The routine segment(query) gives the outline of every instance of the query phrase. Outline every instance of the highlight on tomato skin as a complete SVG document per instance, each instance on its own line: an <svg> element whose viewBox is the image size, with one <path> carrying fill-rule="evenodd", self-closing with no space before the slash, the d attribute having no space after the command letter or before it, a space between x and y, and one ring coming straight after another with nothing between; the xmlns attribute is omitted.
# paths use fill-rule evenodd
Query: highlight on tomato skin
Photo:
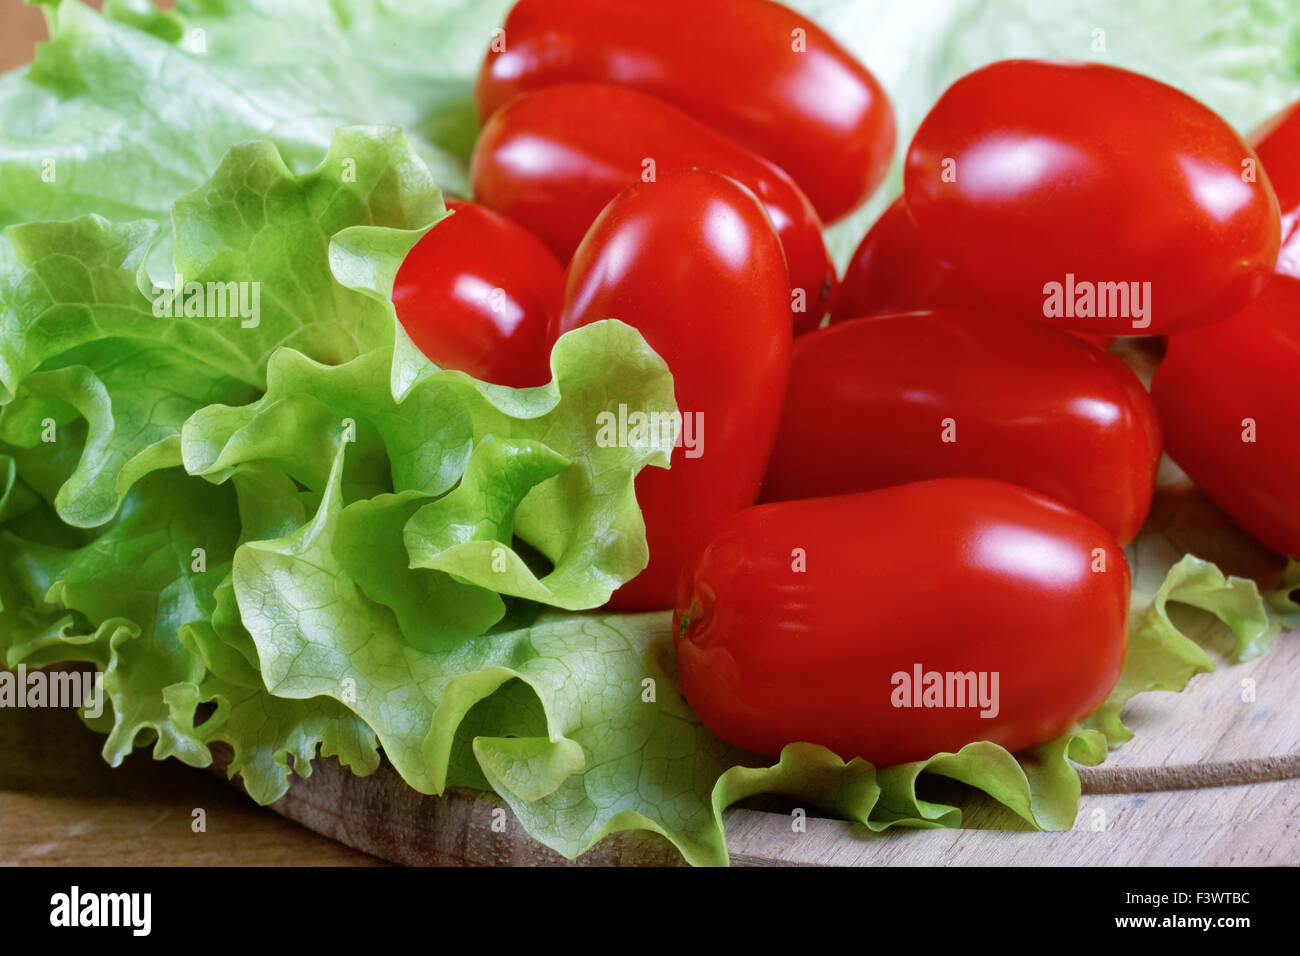
<svg viewBox="0 0 1300 956"><path fill-rule="evenodd" d="M958 276L951 266L936 256L919 234L901 194L882 214L860 242L851 259L832 303L831 325L864 317L944 307L990 310L977 290ZM1070 332L1076 337L1105 350L1115 340L1115 336Z"/></svg>
<svg viewBox="0 0 1300 956"><path fill-rule="evenodd" d="M520 0L509 12L503 28L507 42L488 51L474 90L482 123L518 94L559 83L586 82L624 84L671 103L740 145L778 165L801 186L824 221L831 224L862 204L886 177L896 143L895 119L888 97L875 77L821 28L797 12L770 0L656 0L652 3L616 3L609 0Z"/></svg>
<svg viewBox="0 0 1300 956"><path fill-rule="evenodd" d="M1168 454L1203 492L1258 541L1283 555L1300 556L1300 350L1300 278L1277 274L1269 279L1259 298L1224 323L1170 337L1166 353L1153 378L1152 395L1162 422Z"/></svg>
<svg viewBox="0 0 1300 956"><path fill-rule="evenodd" d="M855 495L759 505L733 514L681 576L673 625L682 689L693 711L721 739L757 754L776 755L790 742L824 745L846 760L860 756L878 766L894 766L987 739L1015 753L1056 738L1101 704L1118 680L1127 644L1130 573L1122 549L1107 531L1088 517L1026 489L986 479L939 479ZM939 698L926 697L931 675L939 675Z"/></svg>
<svg viewBox="0 0 1300 956"><path fill-rule="evenodd" d="M1070 330L1108 334L1164 335L1221 321L1246 305L1258 292L1276 260L1280 240L1277 200L1254 152L1230 126L1207 107L1178 90L1141 75L1102 64L1009 59L978 69L950 85L921 123L907 153L904 174L905 203L925 242L992 306Z"/></svg>
<svg viewBox="0 0 1300 956"><path fill-rule="evenodd" d="M475 145L470 166L475 199L511 218L542 238L560 261L567 262L602 208L625 188L679 168L702 168L730 177L750 189L764 205L781 240L788 264L792 319L797 334L816 328L828 309L838 279L824 242L820 218L805 194L783 170L665 102L630 88L598 84L561 84L518 96L491 116Z"/></svg>
<svg viewBox="0 0 1300 956"><path fill-rule="evenodd" d="M1118 359L1059 330L1026 321L968 309L935 309L856 319L795 339L784 411L761 494L764 501L846 494L938 477L983 477L1000 479L1044 493L1095 518L1125 545L1138 534L1152 502L1161 448L1159 425L1153 404L1138 378Z"/></svg>
<svg viewBox="0 0 1300 956"><path fill-rule="evenodd" d="M612 317L635 327L672 370L677 405L683 417L682 440L672 454L672 469L646 468L635 477L636 496L643 513L650 555L648 567L615 593L608 606L622 610L653 610L671 608L680 567L730 514L755 502L776 430L788 375L791 332L786 265L780 242L760 203L751 192L727 177L700 170L677 170L627 188L604 209L585 237L569 266L564 309L556 335Z"/></svg>
<svg viewBox="0 0 1300 956"><path fill-rule="evenodd" d="M539 386L549 382L550 333L562 307L563 269L543 243L518 224L479 204L449 198L445 203L452 215L436 224L411 250L397 273L392 300L406 333L428 358L443 367L463 371L483 381L515 387Z"/></svg>
<svg viewBox="0 0 1300 956"><path fill-rule="evenodd" d="M1275 267L1277 272L1300 278L1300 102L1296 102L1276 113L1250 134L1249 141L1254 148L1276 194L1281 215L1281 244Z"/></svg>

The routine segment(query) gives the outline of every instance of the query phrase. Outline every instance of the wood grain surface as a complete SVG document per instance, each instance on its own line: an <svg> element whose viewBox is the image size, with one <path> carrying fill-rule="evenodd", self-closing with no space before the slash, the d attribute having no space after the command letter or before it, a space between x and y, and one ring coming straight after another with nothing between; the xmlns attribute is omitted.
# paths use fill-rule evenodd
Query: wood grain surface
<svg viewBox="0 0 1300 956"><path fill-rule="evenodd" d="M1037 834L993 800L954 783L934 780L931 798L960 805L965 810L964 829L871 833L860 825L817 817L810 807L804 832L793 830L789 809L734 807L724 818L733 862L742 865L1057 865L1101 863L1139 865L1298 864L1300 853L1300 632L1280 635L1260 658L1194 677L1183 692L1141 694L1126 707L1123 718L1137 736L1113 751L1099 768L1079 768L1083 799L1073 831ZM317 761L311 780L297 782L273 810L317 832L385 859L409 865L566 865L570 862L532 840L495 795L455 791L437 799L414 794L386 764L374 778L358 779L331 761ZM1190 550L1230 571L1275 586L1280 560L1252 542L1175 472L1169 475L1131 560L1136 574L1148 563L1158 570ZM609 836L579 861L583 865L676 864L682 861L665 839L640 833ZM1184 632L1226 657L1230 647L1226 630L1207 613L1171 604L1170 616Z"/></svg>
<svg viewBox="0 0 1300 956"><path fill-rule="evenodd" d="M1079 768L1084 797L1072 832L1034 833L998 804L957 784L936 783L931 798L963 806L966 830L870 832L858 825L820 818L808 807L806 833L792 830L790 809L772 800L730 810L725 819L733 862L744 865L1111 864L1300 864L1300 693L1300 633L1282 635L1256 660L1197 676L1181 694L1148 693L1129 704L1124 719L1138 734L1097 768ZM386 764L373 778L356 778L331 760L317 760L310 780L296 780L289 794L268 812L213 775L135 753L121 770L108 769L97 751L103 742L67 711L0 711L0 863L333 865L390 862L415 865L568 865L568 861L532 840L496 795L459 791L435 799L414 793ZM1162 493L1134 562L1158 561L1161 549L1195 550L1232 571L1267 578L1276 573L1276 558L1248 543L1197 493ZM580 860L581 865L675 865L682 859L665 839L644 833L611 835ZM1189 607L1170 608L1180 627L1221 651L1228 646L1210 617ZM195 833L194 810L204 810L207 831Z"/></svg>
<svg viewBox="0 0 1300 956"><path fill-rule="evenodd" d="M1220 667L1210 674L1197 675L1181 694L1154 692L1137 696L1124 711L1125 723L1137 733L1133 740L1113 750L1099 768L1079 768L1085 792L1134 792L1219 786L1300 778L1300 634L1292 633L1278 637L1265 653L1249 663ZM1206 616L1176 607L1173 614L1187 631L1210 630Z"/></svg>
<svg viewBox="0 0 1300 956"><path fill-rule="evenodd" d="M888 865L1300 865L1300 785L1294 779L1266 783L1170 792L1084 795L1074 830L1048 833L1000 828L1018 823L992 800L966 795L966 830L893 830L878 835L855 823L807 815L803 829L794 828L794 814L734 807L724 817L733 865L883 866ZM376 781L363 782L327 763L274 809L321 833L405 865L575 865L530 839L500 800L489 794L454 792L442 798L418 797L388 770ZM645 833L612 835L579 860L576 865L679 865L682 859L664 839ZM497 831L493 824L504 816L505 829Z"/></svg>
<svg viewBox="0 0 1300 956"><path fill-rule="evenodd" d="M1146 866L1295 865L1300 862L1300 786L1293 780L1190 791L1131 794L1084 795L1075 829L1065 832L1021 832L981 829L892 831L884 835L871 834L859 825L836 820L808 818L807 833L791 834L788 819L776 826L770 814L737 809L728 820L728 841L734 865L932 866ZM967 825L979 825L982 814L977 809L968 813Z"/></svg>
<svg viewBox="0 0 1300 956"><path fill-rule="evenodd" d="M1251 663L1198 676L1181 695L1152 693L1125 714L1139 734L1098 768L1081 768L1083 795L1075 828L1066 832L1035 833L995 801L953 783L935 781L931 799L959 803L965 810L964 830L894 830L875 835L860 825L819 817L808 807L804 830L794 828L792 811L733 808L724 817L732 862L737 865L1300 865L1300 694L1300 635L1280 637L1267 654ZM297 782L273 810L317 832L383 858L407 865L571 865L564 858L532 840L496 795L457 790L436 798L417 795L385 764L373 778L357 778L330 760L317 760L311 779ZM682 861L666 840L650 834L626 833L608 837L578 861L580 865L676 865ZM1254 700L1243 700L1242 681L1255 681Z"/></svg>
<svg viewBox="0 0 1300 956"><path fill-rule="evenodd" d="M86 728L71 710L4 710L0 712L0 865L153 866L332 865L382 865L382 861L315 834L258 806L217 777L172 761L156 762L145 752L134 753L118 770L107 766L100 753L104 738ZM194 832L194 810L204 811L206 832Z"/></svg>

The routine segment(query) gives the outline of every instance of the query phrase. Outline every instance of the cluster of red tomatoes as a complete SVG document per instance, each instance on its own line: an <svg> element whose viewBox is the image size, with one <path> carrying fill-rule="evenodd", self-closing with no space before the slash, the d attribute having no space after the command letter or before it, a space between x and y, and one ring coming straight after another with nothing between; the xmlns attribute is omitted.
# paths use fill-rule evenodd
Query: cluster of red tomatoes
<svg viewBox="0 0 1300 956"><path fill-rule="evenodd" d="M612 317L636 327L672 370L679 408L702 423L702 453L637 477L651 557L648 569L615 594L611 607L633 610L674 606L681 684L694 710L723 739L763 754L806 740L886 766L986 739L1016 751L1054 738L1092 710L1113 687L1124 659L1130 580L1123 548L1139 531L1151 502L1162 446L1240 524L1275 550L1300 554L1300 280L1300 230L1300 110L1278 118L1251 147L1207 107L1158 81L1104 65L1000 61L957 80L925 118L906 153L904 192L866 236L839 284L821 229L861 205L883 179L896 145L892 108L875 78L812 22L769 0L612 4L598 0L520 0L494 39L475 91L484 125L470 164L476 203L463 202L414 249L398 276L395 305L412 338L437 362L504 385L544 384L550 346L561 333ZM1169 337L1151 394L1104 346L1119 334Z"/></svg>

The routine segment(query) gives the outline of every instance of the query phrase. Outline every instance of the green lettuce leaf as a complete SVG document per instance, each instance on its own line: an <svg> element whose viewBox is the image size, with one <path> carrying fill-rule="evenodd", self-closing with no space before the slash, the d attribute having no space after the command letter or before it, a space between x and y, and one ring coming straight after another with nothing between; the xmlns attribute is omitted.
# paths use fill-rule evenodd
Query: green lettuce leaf
<svg viewBox="0 0 1300 956"><path fill-rule="evenodd" d="M486 779L509 803L533 835L573 857L610 832L640 827L668 835L696 863L725 860L722 831L706 796L732 750L715 739L689 714L673 681L668 615L546 617L530 628L473 638L450 650L437 652L413 646L390 609L368 598L339 560L341 537L369 529L346 516L362 504L343 505L341 450L319 512L311 522L289 538L246 545L235 556L234 580L241 616L255 643L264 681L274 696L295 699L334 698L374 729L386 755L406 781L421 792L439 793L446 787L457 733L470 710L513 680L523 683L539 700L549 732L524 736L516 723L508 736L474 736L473 753Z"/></svg>
<svg viewBox="0 0 1300 956"><path fill-rule="evenodd" d="M178 640L181 626L210 617L214 610L214 591L232 560L238 537L237 513L231 491L171 470L152 475L133 488L116 520L91 543L75 551L35 544L6 533L0 543L10 576L24 586L30 606L48 605L65 611L58 628L11 644L6 655L9 665L43 666L61 661L90 661L102 667L114 721L103 753L115 767L142 741L153 739L156 759L174 756L198 767L211 762L206 746L192 732L193 713L168 696L168 689L180 682L197 682L203 675L202 661ZM85 621L86 629L70 626Z"/></svg>
<svg viewBox="0 0 1300 956"><path fill-rule="evenodd" d="M1214 659L1196 642L1184 634L1173 624L1167 608L1170 601L1198 608L1218 618L1230 631L1233 641L1230 662L1254 659L1283 628L1283 622L1269 614L1266 600L1253 580L1224 575L1215 565L1187 554L1169 571L1155 596L1131 624L1130 644L1125 669L1113 693L1089 719L1089 724L1103 730L1113 744L1131 738L1133 733L1120 722L1119 715L1124 703L1136 692L1148 690L1182 691L1191 677L1214 669Z"/></svg>
<svg viewBox="0 0 1300 956"><path fill-rule="evenodd" d="M229 576L216 590L213 616L181 628L180 642L202 658L207 671L200 684L179 683L168 690L190 715L198 711L200 704L216 704L215 709L193 732L205 745L218 741L228 744L234 753L227 770L229 777L240 775L249 794L260 803L271 803L287 791L291 772L305 779L310 776L314 758L336 756L341 764L362 777L373 773L381 761L375 735L363 721L329 698L298 700L272 696L263 685L251 636L244 630L235 599L232 580Z"/></svg>
<svg viewBox="0 0 1300 956"><path fill-rule="evenodd" d="M45 2L51 37L28 68L0 78L0 225L96 213L109 218L165 220L175 199L206 181L231 146L249 139L273 142L292 169L302 173L316 164L339 126L372 123L401 126L411 135L415 150L447 189L468 196L467 156L478 129L471 84L477 64L510 3L506 0L429 0L381 4L363 0L284 0L271 5L239 0L183 0L175 12L158 12L145 0L108 3L104 17L75 0Z"/></svg>
<svg viewBox="0 0 1300 956"><path fill-rule="evenodd" d="M13 247L0 281L0 440L18 448L36 448L47 441L49 426L75 412L89 427L80 460L53 500L66 523L91 528L111 519L132 484L152 471L181 465L181 427L190 416L211 404L249 401L265 384L270 356L280 347L333 363L392 344L398 334L389 296L397 264L426 228L445 213L440 194L401 131L384 128L339 129L323 162L314 170L295 177L268 143L245 144L229 151L211 182L177 201L173 211L175 274L199 294L176 301L211 303L216 315L176 315L165 288L157 288L139 272L154 230L145 222L118 226L91 215L65 223L33 223L9 229ZM231 307L237 294L247 306L248 318ZM371 263L369 271L356 269L361 258Z"/></svg>
<svg viewBox="0 0 1300 956"><path fill-rule="evenodd" d="M434 496L403 525L410 566L440 572L477 587L571 609L597 606L649 559L632 479L645 464L666 464L671 447L666 433L641 448L600 444L599 416L625 405L667 415L673 408L671 381L662 362L632 329L607 320L562 336L552 352L553 381L545 387L520 391L483 386L462 373L428 367L398 400L390 388L391 347L337 366L324 366L288 349L274 355L268 368L268 391L258 403L237 408L213 406L196 413L185 427L182 445L187 470L220 481L248 462L271 462L308 488L323 491L338 447L349 445L343 481L344 497L352 502L389 469L393 491ZM510 544L514 533L544 554L553 567L540 577Z"/></svg>
<svg viewBox="0 0 1300 956"><path fill-rule="evenodd" d="M139 291L135 277L157 228L146 222L115 224L96 216L83 216L66 223L39 222L10 227L5 232L11 244L0 245L0 403L10 403L24 379L47 361L86 344L114 336L136 336L147 341L155 338L163 327L151 314L150 304Z"/></svg>
<svg viewBox="0 0 1300 956"><path fill-rule="evenodd" d="M25 547L25 543L7 530L0 532L0 553L6 560L0 561L0 664L15 665L19 660L32 658L38 649L51 644L58 648L54 659L59 661L69 640L68 634L79 624L76 617L64 609L45 603L42 593L34 593L21 565L13 566L13 561ZM107 662L98 654L93 661L101 665ZM88 642L100 646L97 638L88 638Z"/></svg>
<svg viewBox="0 0 1300 956"><path fill-rule="evenodd" d="M19 399L0 412L0 425L6 442L20 448L39 448L48 422L58 422L54 409L38 399L52 400L72 410L86 422L88 433L80 461L56 494L54 504L65 521L80 527L97 527L112 518L132 485L151 472L181 465L180 430L187 417L213 402L249 400L252 392L245 384L232 380L168 347L149 347L118 340L102 340L63 357L72 364L31 375L25 381Z"/></svg>
<svg viewBox="0 0 1300 956"><path fill-rule="evenodd" d="M385 128L341 129L319 167L295 176L269 143L232 147L210 181L177 201L172 211L174 270L188 282L259 282L267 294L258 322L156 311L159 292L142 268L155 231L145 222L119 226L95 216L15 227L5 251L0 319L6 329L0 441L4 441L0 587L7 662L33 666L85 660L104 670L111 710L93 723L109 734L104 756L116 765L136 745L153 743L154 754L205 766L212 741L233 747L232 767L258 801L276 800L317 754L334 755L361 774L377 767L379 740L416 784L487 783L476 754L491 743L456 735L458 723L446 723L443 764L409 767L401 761L403 734L428 735L417 713L397 706L401 678L378 715L357 716L348 690L307 694L279 690L278 659L248 631L258 615L235 600L280 535L303 541L329 516L329 542L312 553L307 576L343 603L311 614L332 638L361 620L386 623L400 653L451 654L507 618L505 597L530 588L567 607L598 605L646 564L646 548L632 480L645 463L666 464L670 444L610 448L596 441L598 416L624 405L662 415L673 411L671 375L637 333L618 322L601 323L566 336L554 349L552 383L520 393L440 370L410 347L388 301L395 272L412 243L444 213L439 192L401 133ZM558 787L586 760L579 744L558 735L537 753L501 736L490 765L530 801ZM539 708L511 688L524 686L503 667L454 685L470 729L538 727ZM475 567L469 550L489 540L507 555L504 571ZM514 452L527 456L542 469L502 467ZM272 598L298 596L285 580L274 582ZM515 533L534 539L522 553ZM87 529L67 541L67 526Z"/></svg>

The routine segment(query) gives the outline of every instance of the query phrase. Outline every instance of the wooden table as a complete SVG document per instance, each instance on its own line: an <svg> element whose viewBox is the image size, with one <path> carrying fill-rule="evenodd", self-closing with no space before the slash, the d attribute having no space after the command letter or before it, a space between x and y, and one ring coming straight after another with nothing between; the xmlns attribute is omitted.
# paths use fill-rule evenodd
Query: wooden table
<svg viewBox="0 0 1300 956"><path fill-rule="evenodd" d="M382 865L381 861L313 833L255 804L213 775L169 761L159 763L140 750L115 771L99 756L104 738L86 728L71 710L0 710L0 865L181 865L188 866L297 865L309 866ZM193 832L193 811L200 808L206 812L206 832Z"/></svg>
<svg viewBox="0 0 1300 956"><path fill-rule="evenodd" d="M725 818L733 863L743 865L1294 865L1300 862L1300 658L1300 635L1286 635L1254 662L1200 676L1181 695L1149 694L1127 713L1139 736L1113 753L1101 768L1082 770L1085 791L1075 829L1054 834L986 828L1007 825L1008 815L990 800L966 801L968 829L870 833L857 824L809 816L805 833L795 833L783 813L737 807ZM215 775L137 753L114 771L98 755L102 740L67 711L0 711L0 865L29 863L93 865L380 865L380 859L319 835L252 802ZM516 822L496 833L490 823L500 802L491 794L456 793L444 798L419 797L385 768L377 781L362 783L330 761L319 761L312 779L299 784L275 809L339 840L401 862L444 865L561 864L568 862L529 839ZM581 861L586 864L675 863L680 858L658 837L623 834L607 839ZM206 812L207 832L193 832L193 811ZM1245 703L1237 689L1252 679L1257 699Z"/></svg>
<svg viewBox="0 0 1300 956"><path fill-rule="evenodd" d="M933 796L965 808L965 830L894 830L875 835L860 825L816 816L809 807L805 832L794 832L788 810L732 808L725 817L732 862L741 865L1300 865L1300 694L1300 632L1279 637L1265 654L1250 662L1197 676L1181 694L1150 693L1137 698L1124 715L1138 736L1112 752L1100 768L1079 768L1084 793L1074 829L1063 832L1034 832L993 800L952 783ZM318 761L311 780L298 782L275 809L318 832L391 860L414 865L567 865L567 860L532 841L513 818L503 833L492 829L493 813L505 805L492 794L453 793L441 798L419 797L385 766L376 777L362 782L330 761ZM589 865L676 864L681 858L664 839L644 834L618 834L605 840L580 860ZM1209 621L1188 609L1177 609L1180 625L1189 632Z"/></svg>

